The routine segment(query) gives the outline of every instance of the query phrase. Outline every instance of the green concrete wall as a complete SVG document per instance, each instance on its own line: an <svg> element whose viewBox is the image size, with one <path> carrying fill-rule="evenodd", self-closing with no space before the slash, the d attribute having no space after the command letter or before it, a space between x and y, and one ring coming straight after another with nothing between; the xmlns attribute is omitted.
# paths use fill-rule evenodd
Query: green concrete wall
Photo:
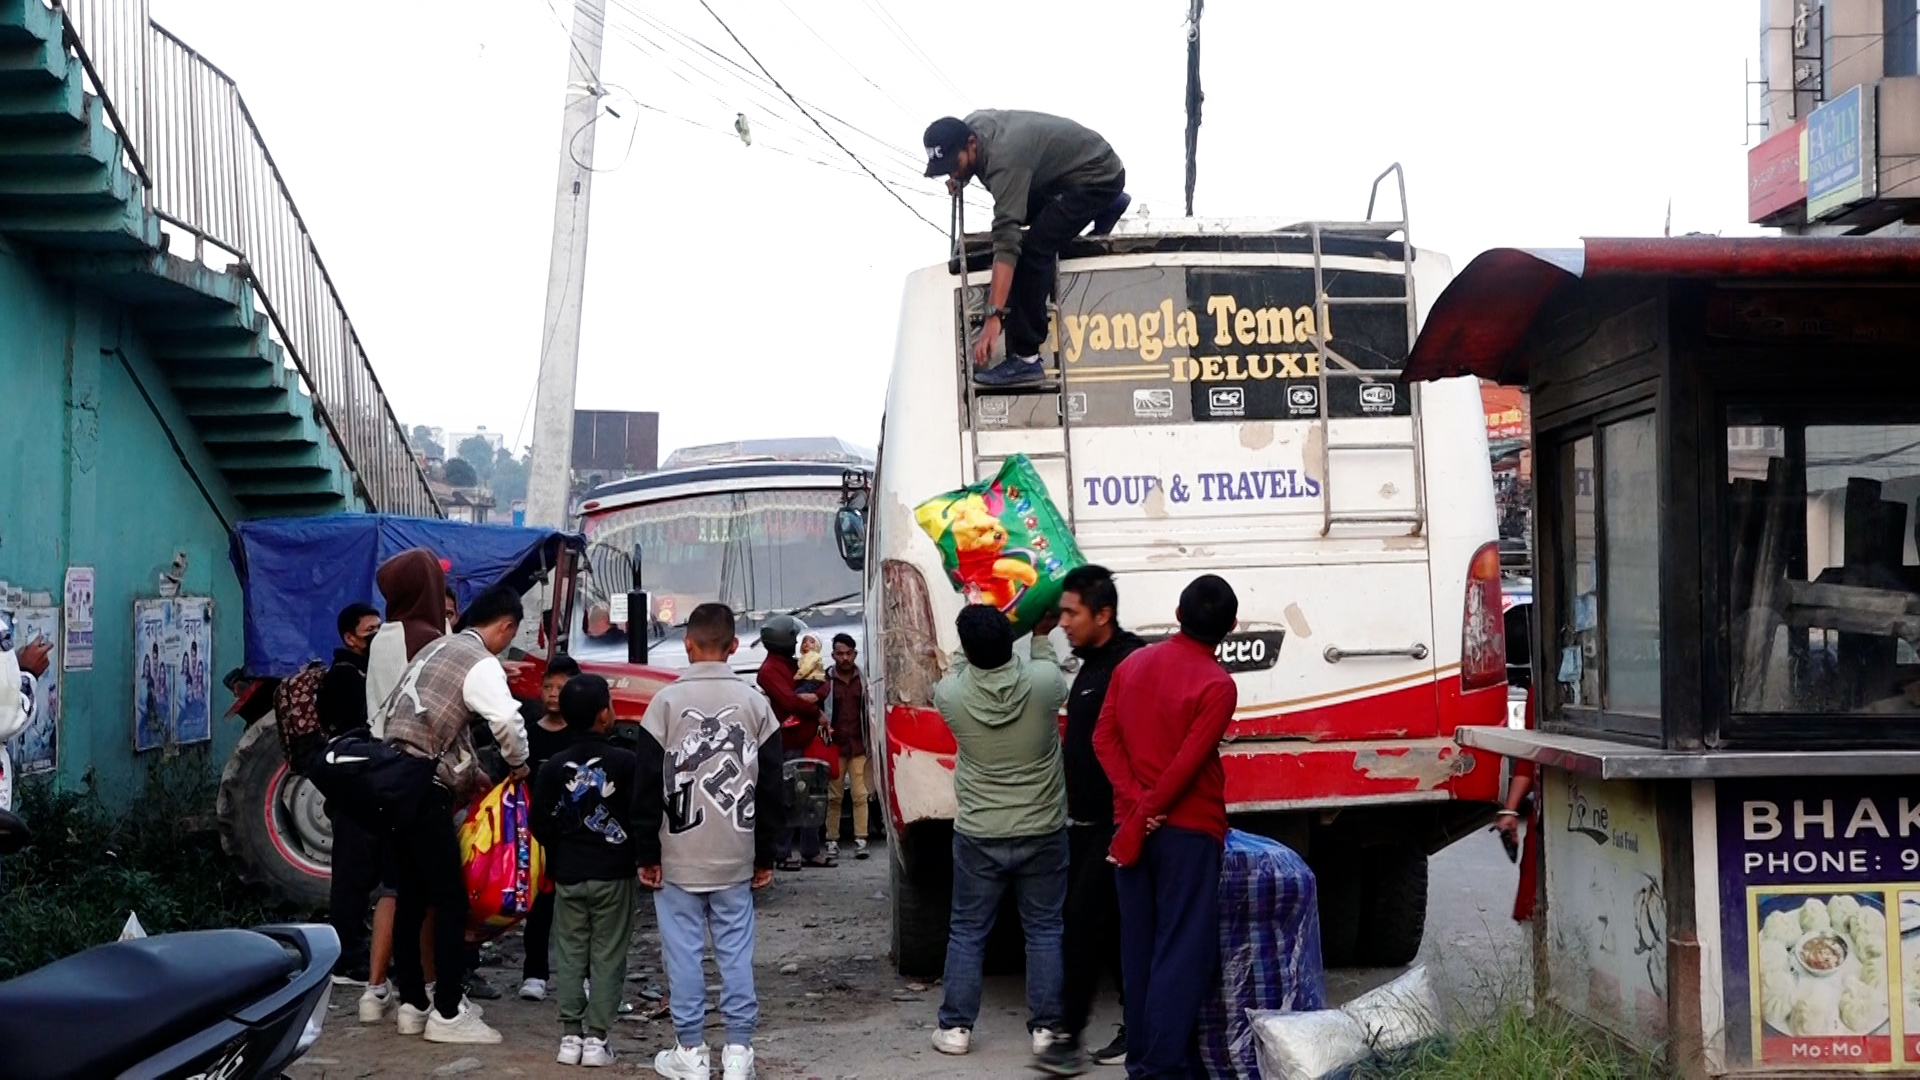
<svg viewBox="0 0 1920 1080"><path fill-rule="evenodd" d="M110 808L125 808L157 767L215 778L241 732L240 720L222 717L232 700L218 681L242 657L242 604L240 587L227 557L227 523L239 519L237 504L120 306L105 298L41 275L28 252L0 243L0 392L5 399L0 445L0 580L59 599L67 566L93 566L96 575L95 658L91 672L62 672L57 784L73 790L88 782ZM213 742L136 755L133 750L132 610L135 599L160 596L159 581L178 551L188 556L181 594L213 597L214 654L209 664Z"/></svg>

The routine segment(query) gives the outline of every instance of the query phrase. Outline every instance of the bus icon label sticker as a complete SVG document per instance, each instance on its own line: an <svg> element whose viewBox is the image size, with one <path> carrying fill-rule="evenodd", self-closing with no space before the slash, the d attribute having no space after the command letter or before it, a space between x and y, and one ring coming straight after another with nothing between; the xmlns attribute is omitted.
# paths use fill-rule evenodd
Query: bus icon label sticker
<svg viewBox="0 0 1920 1080"><path fill-rule="evenodd" d="M1241 417L1245 415L1245 389L1240 387L1214 387L1208 389L1208 405L1210 415L1218 417Z"/></svg>
<svg viewBox="0 0 1920 1080"><path fill-rule="evenodd" d="M1162 419L1172 418L1174 411L1174 394L1172 388L1147 388L1133 390L1132 406L1135 417Z"/></svg>

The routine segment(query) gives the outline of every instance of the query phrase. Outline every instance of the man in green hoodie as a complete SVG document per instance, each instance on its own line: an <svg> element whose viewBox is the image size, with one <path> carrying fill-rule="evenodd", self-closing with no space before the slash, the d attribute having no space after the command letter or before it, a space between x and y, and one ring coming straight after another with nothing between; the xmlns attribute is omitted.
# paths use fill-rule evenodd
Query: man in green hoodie
<svg viewBox="0 0 1920 1080"><path fill-rule="evenodd" d="M1069 849L1066 831L1066 792L1057 716L1068 692L1048 636L1058 617L1050 616L1034 628L1027 661L1014 659L1015 632L1001 610L988 605L969 605L955 621L962 648L950 672L935 689L935 703L959 744L954 776L957 803L952 856L954 876L944 996L932 1045L943 1054L967 1054L981 1001L984 948L1004 891L1013 888L1026 941L1029 1026L1035 1055L1048 1051L1063 1020L1062 914L1068 879Z"/></svg>

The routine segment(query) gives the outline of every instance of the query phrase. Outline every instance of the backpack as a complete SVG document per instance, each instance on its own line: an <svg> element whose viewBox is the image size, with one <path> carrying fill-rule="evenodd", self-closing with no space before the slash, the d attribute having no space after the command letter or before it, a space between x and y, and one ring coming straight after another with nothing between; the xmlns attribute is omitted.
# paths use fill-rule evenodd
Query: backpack
<svg viewBox="0 0 1920 1080"><path fill-rule="evenodd" d="M363 729L337 736L312 753L306 762L305 776L326 797L328 813L343 813L363 827L379 836L412 819L419 810L420 802L434 780L435 760L414 756L395 745L375 738Z"/></svg>
<svg viewBox="0 0 1920 1080"><path fill-rule="evenodd" d="M322 730L318 704L319 691L326 672L325 666L316 661L308 664L279 683L274 692L273 703L284 757L293 772L306 775L306 758L327 741Z"/></svg>

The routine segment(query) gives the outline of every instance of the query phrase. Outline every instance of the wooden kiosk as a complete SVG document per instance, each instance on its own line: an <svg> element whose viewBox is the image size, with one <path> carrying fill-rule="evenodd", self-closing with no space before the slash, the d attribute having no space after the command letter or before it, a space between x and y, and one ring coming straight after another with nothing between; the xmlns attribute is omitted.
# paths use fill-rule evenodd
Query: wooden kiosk
<svg viewBox="0 0 1920 1080"><path fill-rule="evenodd" d="M1470 374L1530 392L1535 460L1534 681L1538 730L1462 728L1463 744L1537 764L1542 868L1534 938L1536 1000L1666 1057L1683 1076L1920 1072L1920 476L1920 240L1680 238L1599 241L1566 251L1493 250L1474 260L1435 302L1406 370L1411 381Z"/></svg>

